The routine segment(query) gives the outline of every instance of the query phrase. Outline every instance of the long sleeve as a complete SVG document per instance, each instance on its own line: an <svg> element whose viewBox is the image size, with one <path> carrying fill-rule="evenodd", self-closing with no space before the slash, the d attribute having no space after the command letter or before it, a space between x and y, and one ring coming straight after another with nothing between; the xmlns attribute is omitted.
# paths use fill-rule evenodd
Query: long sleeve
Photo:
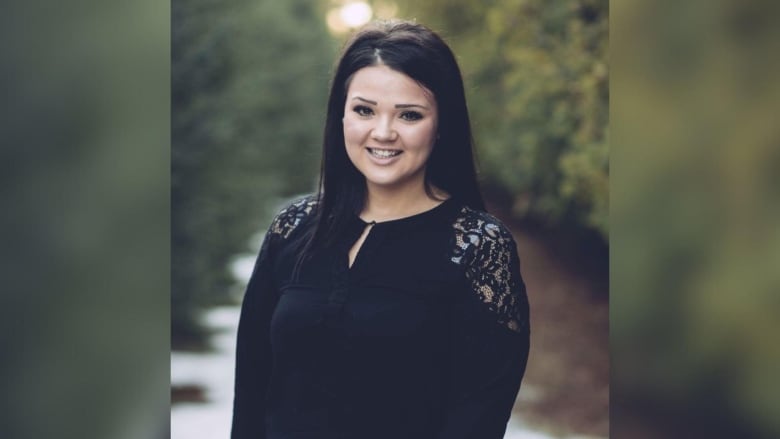
<svg viewBox="0 0 780 439"><path fill-rule="evenodd" d="M520 264L515 243L509 231L493 217L483 213L474 213L475 217L465 217L456 224L456 251L453 261L464 266L470 290L454 311L453 334L453 356L451 367L451 386L447 414L438 439L503 439L508 420L525 371L529 350L529 314L526 293L519 269Z"/></svg>
<svg viewBox="0 0 780 439"><path fill-rule="evenodd" d="M266 400L271 370L271 351L269 333L270 321L278 296L273 286L271 248L275 235L269 232L265 237L245 294L242 305L238 329L235 376L234 402L231 439L266 439L265 424Z"/></svg>
<svg viewBox="0 0 780 439"><path fill-rule="evenodd" d="M270 321L279 300L279 294L274 283L274 258L278 249L294 230L312 211L316 203L316 198L311 196L297 200L278 213L272 222L266 234L243 300L238 329L236 359L233 415L231 439L266 439L266 407L272 369L272 357L270 335Z"/></svg>

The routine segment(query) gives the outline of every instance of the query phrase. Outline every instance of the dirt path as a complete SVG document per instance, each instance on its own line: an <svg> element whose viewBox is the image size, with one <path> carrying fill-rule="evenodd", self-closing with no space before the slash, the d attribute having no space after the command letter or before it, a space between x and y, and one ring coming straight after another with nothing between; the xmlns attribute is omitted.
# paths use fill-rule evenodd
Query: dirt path
<svg viewBox="0 0 780 439"><path fill-rule="evenodd" d="M561 437L580 436L609 437L608 265L606 261L608 250L602 245L593 247L592 240L588 243L579 238L555 236L538 228L514 225L512 230L517 242L521 261L521 271L527 288L531 309L532 333L530 358L522 389L514 409L518 415L528 422Z"/></svg>

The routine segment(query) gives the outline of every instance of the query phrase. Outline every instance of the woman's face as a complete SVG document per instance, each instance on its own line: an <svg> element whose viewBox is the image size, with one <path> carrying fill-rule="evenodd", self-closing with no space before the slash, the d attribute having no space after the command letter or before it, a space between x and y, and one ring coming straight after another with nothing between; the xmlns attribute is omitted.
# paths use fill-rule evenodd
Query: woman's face
<svg viewBox="0 0 780 439"><path fill-rule="evenodd" d="M365 177L369 189L418 190L424 187L425 166L436 139L438 116L437 105L432 93L409 77L384 65L375 65L358 70L353 76L348 88L343 120L344 136L347 153L351 161Z"/></svg>

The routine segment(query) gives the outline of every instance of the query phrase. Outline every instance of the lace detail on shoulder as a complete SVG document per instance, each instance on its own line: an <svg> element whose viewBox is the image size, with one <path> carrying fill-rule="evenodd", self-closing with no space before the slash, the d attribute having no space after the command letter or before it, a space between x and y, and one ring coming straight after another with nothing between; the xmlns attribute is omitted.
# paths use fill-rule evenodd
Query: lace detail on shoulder
<svg viewBox="0 0 780 439"><path fill-rule="evenodd" d="M497 317L497 321L516 333L528 328L528 308L527 299L519 268L519 260L514 240L507 228L491 215L464 206L453 225L455 234L451 257L451 261L466 268L466 276L471 283L473 290Z"/></svg>
<svg viewBox="0 0 780 439"><path fill-rule="evenodd" d="M312 212L317 203L316 196L309 196L304 198L297 200L280 212L275 218L270 227L269 233L281 236L286 239L299 224L306 217Z"/></svg>

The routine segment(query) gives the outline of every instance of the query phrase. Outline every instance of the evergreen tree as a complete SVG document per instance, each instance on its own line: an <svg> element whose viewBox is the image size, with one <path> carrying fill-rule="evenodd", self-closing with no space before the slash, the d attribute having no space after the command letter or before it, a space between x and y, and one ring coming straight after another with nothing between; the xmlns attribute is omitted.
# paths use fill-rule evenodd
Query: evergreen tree
<svg viewBox="0 0 780 439"><path fill-rule="evenodd" d="M227 301L233 281L227 269L235 254L246 251L249 238L265 226L281 198L312 190L315 186L329 74L335 48L325 28L323 15L315 3L306 0L221 2L210 0L175 0L172 6L172 200L172 330L174 338L199 335L197 316L202 307Z"/></svg>

